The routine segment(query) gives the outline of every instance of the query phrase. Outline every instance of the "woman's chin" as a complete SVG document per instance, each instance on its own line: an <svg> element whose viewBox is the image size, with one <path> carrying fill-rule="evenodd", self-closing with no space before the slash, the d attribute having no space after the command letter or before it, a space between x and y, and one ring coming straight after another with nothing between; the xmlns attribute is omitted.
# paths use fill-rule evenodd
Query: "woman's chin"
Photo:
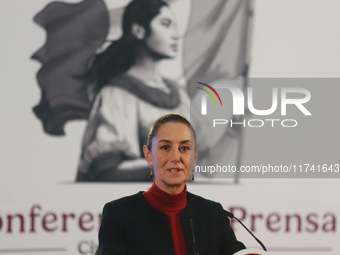
<svg viewBox="0 0 340 255"><path fill-rule="evenodd" d="M168 178L167 177L167 182L169 185L178 186L179 186L186 182L188 178L187 178L184 176L172 176Z"/></svg>
<svg viewBox="0 0 340 255"><path fill-rule="evenodd" d="M160 59L175 59L177 56L177 51L175 51L171 49L167 50L161 51L153 51L153 54Z"/></svg>
<svg viewBox="0 0 340 255"><path fill-rule="evenodd" d="M167 54L166 55L165 53L164 58L169 59L175 59L177 56L177 52L172 52Z"/></svg>

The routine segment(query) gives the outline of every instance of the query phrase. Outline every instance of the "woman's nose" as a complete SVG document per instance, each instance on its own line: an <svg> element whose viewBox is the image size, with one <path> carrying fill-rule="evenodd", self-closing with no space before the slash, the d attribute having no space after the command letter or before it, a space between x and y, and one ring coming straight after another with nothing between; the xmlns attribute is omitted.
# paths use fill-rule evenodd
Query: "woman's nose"
<svg viewBox="0 0 340 255"><path fill-rule="evenodd" d="M177 26L174 25L172 31L171 38L175 40L178 40L179 38L179 32Z"/></svg>
<svg viewBox="0 0 340 255"><path fill-rule="evenodd" d="M172 149L170 153L170 160L173 162L179 162L180 160L180 153L178 149Z"/></svg>
<svg viewBox="0 0 340 255"><path fill-rule="evenodd" d="M173 35L171 38L176 41L180 38L179 37L178 35Z"/></svg>

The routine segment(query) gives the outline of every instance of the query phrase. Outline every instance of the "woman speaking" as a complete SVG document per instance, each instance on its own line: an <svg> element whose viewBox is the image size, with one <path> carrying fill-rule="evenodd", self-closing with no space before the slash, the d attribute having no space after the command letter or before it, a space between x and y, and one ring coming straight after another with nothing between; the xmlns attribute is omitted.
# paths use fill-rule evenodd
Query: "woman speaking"
<svg viewBox="0 0 340 255"><path fill-rule="evenodd" d="M168 114L157 119L149 132L147 143L143 148L144 154L147 162L150 166L150 174L154 181L148 191L142 192L107 203L103 210L101 227L99 233L99 245L96 255L139 254L171 255L198 254L203 255L232 254L246 247L237 240L231 227L226 213L220 204L195 195L187 191L186 181L194 174L192 170L196 162L198 154L195 131L187 119L177 114Z"/></svg>

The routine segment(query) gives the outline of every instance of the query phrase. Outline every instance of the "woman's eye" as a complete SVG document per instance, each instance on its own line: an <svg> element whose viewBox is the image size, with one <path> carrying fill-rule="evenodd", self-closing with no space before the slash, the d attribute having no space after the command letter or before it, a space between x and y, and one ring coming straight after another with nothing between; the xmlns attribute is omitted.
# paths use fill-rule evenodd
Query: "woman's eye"
<svg viewBox="0 0 340 255"><path fill-rule="evenodd" d="M181 150L184 151L189 151L191 149L188 147L182 147Z"/></svg>
<svg viewBox="0 0 340 255"><path fill-rule="evenodd" d="M171 21L169 20L164 20L163 22L162 20L162 25L168 28L170 27L171 23Z"/></svg>
<svg viewBox="0 0 340 255"><path fill-rule="evenodd" d="M167 150L171 147L167 146L169 145L165 145L161 147L162 148L160 149Z"/></svg>

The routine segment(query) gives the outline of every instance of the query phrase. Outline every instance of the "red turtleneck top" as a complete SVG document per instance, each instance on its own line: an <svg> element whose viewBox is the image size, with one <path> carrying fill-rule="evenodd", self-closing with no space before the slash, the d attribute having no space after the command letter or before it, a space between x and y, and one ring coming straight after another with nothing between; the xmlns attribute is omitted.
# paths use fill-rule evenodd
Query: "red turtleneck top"
<svg viewBox="0 0 340 255"><path fill-rule="evenodd" d="M166 214L168 217L175 253L177 255L187 255L187 251L182 229L179 213L181 211L187 206L187 198L186 193L187 189L186 185L184 191L179 194L172 195L165 192L159 189L156 185L154 181L153 184L148 191L142 193L151 206L160 211Z"/></svg>

